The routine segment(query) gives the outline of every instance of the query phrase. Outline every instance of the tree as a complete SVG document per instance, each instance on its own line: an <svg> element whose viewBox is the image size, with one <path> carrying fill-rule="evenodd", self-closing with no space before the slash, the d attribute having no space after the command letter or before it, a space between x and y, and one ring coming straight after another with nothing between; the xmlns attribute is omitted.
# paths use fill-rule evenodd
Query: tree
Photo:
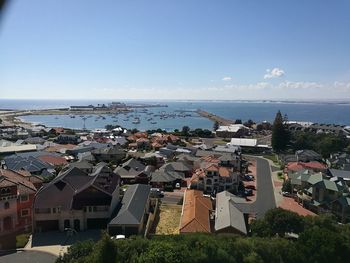
<svg viewBox="0 0 350 263"><path fill-rule="evenodd" d="M219 122L217 121L215 121L213 127L214 132L215 131L219 129Z"/></svg>
<svg viewBox="0 0 350 263"><path fill-rule="evenodd" d="M288 144L290 139L289 132L287 128L283 117L280 111L278 111L275 118L273 125L272 132L272 146L274 151L279 152L284 151L286 148Z"/></svg>
<svg viewBox="0 0 350 263"><path fill-rule="evenodd" d="M292 193L292 185L290 179L286 180L283 182L282 188L282 191L285 192Z"/></svg>
<svg viewBox="0 0 350 263"><path fill-rule="evenodd" d="M304 222L302 217L295 213L290 211L285 210L281 208L277 208L269 210L266 214L264 218L269 226L270 226L273 234L277 234L281 237L284 237L285 233L297 233L297 234L303 231L304 227Z"/></svg>
<svg viewBox="0 0 350 263"><path fill-rule="evenodd" d="M255 124L250 118L248 121L244 123L244 126L251 128L253 128L251 127Z"/></svg>
<svg viewBox="0 0 350 263"><path fill-rule="evenodd" d="M187 126L183 126L182 129L182 134L185 136L189 135L190 128Z"/></svg>
<svg viewBox="0 0 350 263"><path fill-rule="evenodd" d="M327 229L316 227L307 230L299 236L297 244L297 249L302 256L309 262L347 262L350 252L350 248L343 236L336 232L331 231Z"/></svg>
<svg viewBox="0 0 350 263"><path fill-rule="evenodd" d="M266 220L262 219L258 219L252 221L250 228L253 236L264 237L271 237L273 234L271 227L267 222Z"/></svg>
<svg viewBox="0 0 350 263"><path fill-rule="evenodd" d="M258 131L267 130L271 130L272 128L272 127L271 123L267 122L263 122L257 125L257 129Z"/></svg>
<svg viewBox="0 0 350 263"><path fill-rule="evenodd" d="M134 134L138 132L139 132L139 130L135 128L131 130L131 133Z"/></svg>

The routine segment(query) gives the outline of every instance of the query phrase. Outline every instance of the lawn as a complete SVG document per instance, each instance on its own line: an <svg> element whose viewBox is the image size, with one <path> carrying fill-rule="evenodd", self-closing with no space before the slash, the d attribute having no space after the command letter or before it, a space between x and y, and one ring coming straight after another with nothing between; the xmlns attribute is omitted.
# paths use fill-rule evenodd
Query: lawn
<svg viewBox="0 0 350 263"><path fill-rule="evenodd" d="M226 141L222 140L217 140L212 143L215 145L225 145L228 143Z"/></svg>
<svg viewBox="0 0 350 263"><path fill-rule="evenodd" d="M177 205L163 204L160 206L159 221L156 227L155 234L179 234L179 227L182 208L182 205Z"/></svg>
<svg viewBox="0 0 350 263"><path fill-rule="evenodd" d="M274 154L270 154L272 155L264 155L263 157L272 161L276 164L278 164L277 156Z"/></svg>
<svg viewBox="0 0 350 263"><path fill-rule="evenodd" d="M17 235L16 238L16 248L23 248L27 243L29 239L30 235L31 234L20 234L22 235Z"/></svg>

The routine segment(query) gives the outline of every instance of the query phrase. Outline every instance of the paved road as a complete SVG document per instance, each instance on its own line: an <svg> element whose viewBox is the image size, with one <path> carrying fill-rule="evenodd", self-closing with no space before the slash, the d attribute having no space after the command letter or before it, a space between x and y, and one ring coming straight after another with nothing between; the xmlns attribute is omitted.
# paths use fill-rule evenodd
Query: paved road
<svg viewBox="0 0 350 263"><path fill-rule="evenodd" d="M263 217L267 210L271 209L276 207L276 205L274 193L274 189L272 183L271 173L270 166L267 160L256 157L257 173L256 177L257 183L257 192L256 201L252 203L246 204L237 204L238 208L245 213L255 214L258 219Z"/></svg>
<svg viewBox="0 0 350 263"><path fill-rule="evenodd" d="M19 252L11 254L10 254L0 257L0 262L3 263L34 263L32 262L39 263L53 263L56 261L57 257L51 254L42 252L34 251L21 251L23 252Z"/></svg>
<svg viewBox="0 0 350 263"><path fill-rule="evenodd" d="M257 218L262 218L266 212L268 210L276 207L275 197L274 194L274 190L272 182L270 166L267 160L260 158L256 158L257 166L257 195L256 200L253 205L257 216Z"/></svg>

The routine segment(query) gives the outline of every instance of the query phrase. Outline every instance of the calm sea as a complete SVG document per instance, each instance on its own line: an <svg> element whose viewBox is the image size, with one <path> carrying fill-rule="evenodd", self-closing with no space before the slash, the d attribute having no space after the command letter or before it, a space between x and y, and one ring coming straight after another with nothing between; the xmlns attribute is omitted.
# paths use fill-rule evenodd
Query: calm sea
<svg viewBox="0 0 350 263"><path fill-rule="evenodd" d="M289 120L306 121L350 125L350 104L342 103L327 103L317 102L313 103L283 102L232 101L121 101L128 103L160 103L167 104L169 107L149 108L148 112L152 112L158 114L164 111L168 113L178 113L179 110L188 111L194 111L197 109L202 109L220 116L230 119L241 119L244 121L251 119L256 122L267 121L273 121L275 114L279 109L284 114L288 115ZM132 124L132 116L126 122L126 116L120 114L117 118L106 114L104 119L93 116L86 119L85 124L87 129L102 128L108 124L118 124L127 128L137 128L141 130L159 128L169 130L180 129L186 125L192 128L212 128L213 123L205 118L203 118L192 112L190 117L181 117L162 119L154 116L152 121L146 121L153 116L138 112L137 114L140 118L140 124ZM72 105L86 105L91 104L95 105L104 103L107 104L111 101L65 100L6 100L0 99L0 109L43 109L64 107L68 107ZM68 116L58 116L52 115L48 116L33 115L21 117L26 121L44 124L49 127L61 126L71 128L82 128L84 124L82 117L71 118ZM156 122L154 125L150 122Z"/></svg>

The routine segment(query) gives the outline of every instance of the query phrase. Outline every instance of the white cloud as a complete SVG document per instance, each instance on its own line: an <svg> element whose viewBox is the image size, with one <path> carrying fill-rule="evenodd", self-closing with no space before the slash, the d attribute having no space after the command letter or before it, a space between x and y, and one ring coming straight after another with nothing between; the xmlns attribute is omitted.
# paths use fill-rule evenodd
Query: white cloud
<svg viewBox="0 0 350 263"><path fill-rule="evenodd" d="M224 77L223 76L222 81L231 81L232 79L232 77L228 76Z"/></svg>
<svg viewBox="0 0 350 263"><path fill-rule="evenodd" d="M265 71L268 72L264 75L264 79L278 78L284 76L285 74L284 70L283 70L279 68L273 68L272 70L268 69Z"/></svg>
<svg viewBox="0 0 350 263"><path fill-rule="evenodd" d="M285 89L317 89L324 88L324 84L319 83L315 82L299 82L283 81L285 82L281 82L278 86L278 88Z"/></svg>

